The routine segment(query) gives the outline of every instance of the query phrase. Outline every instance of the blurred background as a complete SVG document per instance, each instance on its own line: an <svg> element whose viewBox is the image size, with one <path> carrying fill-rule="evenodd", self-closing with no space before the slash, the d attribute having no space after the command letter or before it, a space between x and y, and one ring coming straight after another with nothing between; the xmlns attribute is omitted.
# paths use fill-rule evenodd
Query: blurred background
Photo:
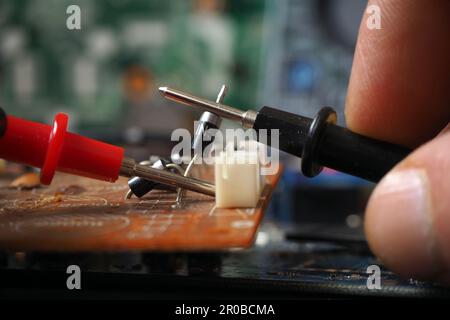
<svg viewBox="0 0 450 320"><path fill-rule="evenodd" d="M338 112L339 124L345 125L343 109L358 29L367 1L359 0L245 0L235 1L213 0L95 0L0 0L0 103L7 113L49 123L58 110L70 114L70 129L108 142L126 145L132 156L140 160L146 159L151 154L167 156L171 149L170 134L174 128L184 127L191 130L200 113L163 100L156 91L159 85L169 85L211 99L215 98L222 84L229 85L229 92L225 99L225 104L244 109L257 109L265 105L281 108L297 114L312 116L324 105L333 106ZM328 170L312 180L301 177L299 160L283 154L285 172L268 214L270 218L289 225L326 222L333 225L360 229L362 212L372 186L364 181ZM66 26L66 8L73 3L81 7L81 30L68 30Z"/></svg>

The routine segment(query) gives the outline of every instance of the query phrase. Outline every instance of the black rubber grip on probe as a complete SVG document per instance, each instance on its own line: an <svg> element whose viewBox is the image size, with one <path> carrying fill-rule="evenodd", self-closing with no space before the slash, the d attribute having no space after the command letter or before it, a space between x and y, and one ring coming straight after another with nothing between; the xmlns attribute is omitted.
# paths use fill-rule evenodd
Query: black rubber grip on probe
<svg viewBox="0 0 450 320"><path fill-rule="evenodd" d="M394 166L403 159L411 152L408 148L359 135L345 128L335 125L336 117L335 111L329 107L325 107L320 110L314 119L305 117L268 107L263 107L259 112L253 126L257 133L259 129L267 129L268 138L267 142L270 146L271 140L270 129L279 129L279 149L302 158L302 173L309 177L314 177L321 171L323 166L366 179L370 181L377 182Z"/></svg>

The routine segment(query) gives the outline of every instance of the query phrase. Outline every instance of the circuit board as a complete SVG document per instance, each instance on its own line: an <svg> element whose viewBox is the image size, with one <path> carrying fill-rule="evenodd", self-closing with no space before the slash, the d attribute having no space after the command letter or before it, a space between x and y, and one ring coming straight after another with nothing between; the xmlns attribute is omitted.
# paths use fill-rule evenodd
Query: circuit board
<svg viewBox="0 0 450 320"><path fill-rule="evenodd" d="M262 35L261 31L264 12L264 1L255 0L227 1L207 15L208 19L202 19L204 12L201 7L211 10L211 6L201 1L185 1L135 0L131 1L99 0L95 1L77 0L25 0L21 1L0 1L0 73L2 81L0 87L0 104L7 110L18 116L47 123L50 115L62 110L72 115L71 129L107 129L113 126L124 126L123 119L138 120L128 111L133 108L135 82L139 82L149 96L157 94L157 85L169 83L177 87L183 87L203 96L215 97L222 83L233 83L232 89L227 95L227 104L255 106L258 85ZM65 24L69 16L66 11L70 5L79 6L81 13L81 30L69 30ZM158 102L153 100L146 106L150 108Z"/></svg>
<svg viewBox="0 0 450 320"><path fill-rule="evenodd" d="M114 184L61 174L56 176L50 187L41 187L30 190L13 189L7 186L0 187L0 248L10 250L39 251L112 251L135 250L170 251L217 250L232 248L242 248L251 246L271 194L281 173L266 177L266 182L259 201L256 208L216 209L214 198L191 192L187 193L181 205L176 204L176 193L166 191L154 190L144 197L125 200L124 196L128 189L126 179L120 179ZM211 181L212 170L204 169L197 172L198 177Z"/></svg>

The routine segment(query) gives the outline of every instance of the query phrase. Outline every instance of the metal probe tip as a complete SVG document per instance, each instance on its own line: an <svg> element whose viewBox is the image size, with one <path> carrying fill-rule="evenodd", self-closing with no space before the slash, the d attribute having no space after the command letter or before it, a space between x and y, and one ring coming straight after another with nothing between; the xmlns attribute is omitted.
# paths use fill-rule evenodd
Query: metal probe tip
<svg viewBox="0 0 450 320"><path fill-rule="evenodd" d="M179 90L165 86L163 87L159 87L159 90L165 98L185 105L197 107L201 108L210 112L216 114L221 117L230 119L240 121L244 127L251 128L256 120L257 112L252 110L244 111L219 103L215 102L202 98L193 95Z"/></svg>

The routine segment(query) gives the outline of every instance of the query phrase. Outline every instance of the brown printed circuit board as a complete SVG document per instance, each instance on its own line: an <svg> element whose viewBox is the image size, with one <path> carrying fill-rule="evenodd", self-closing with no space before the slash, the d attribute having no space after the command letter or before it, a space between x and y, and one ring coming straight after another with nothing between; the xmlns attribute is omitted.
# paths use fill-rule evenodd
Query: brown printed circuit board
<svg viewBox="0 0 450 320"><path fill-rule="evenodd" d="M82 251L95 250L100 251L135 250L169 251L220 250L230 248L243 248L251 246L272 192L280 176L280 172L274 175L265 177L265 185L256 208L216 209L214 198L191 192L188 192L181 206L177 206L175 201L176 193L166 191L154 190L141 199L133 198L125 201L124 196L128 189L126 179L121 179L114 184L62 174L56 176L51 186L24 190L11 188L5 180L0 188L0 248L10 250L43 251ZM202 169L194 172L194 176L212 182L212 169Z"/></svg>

